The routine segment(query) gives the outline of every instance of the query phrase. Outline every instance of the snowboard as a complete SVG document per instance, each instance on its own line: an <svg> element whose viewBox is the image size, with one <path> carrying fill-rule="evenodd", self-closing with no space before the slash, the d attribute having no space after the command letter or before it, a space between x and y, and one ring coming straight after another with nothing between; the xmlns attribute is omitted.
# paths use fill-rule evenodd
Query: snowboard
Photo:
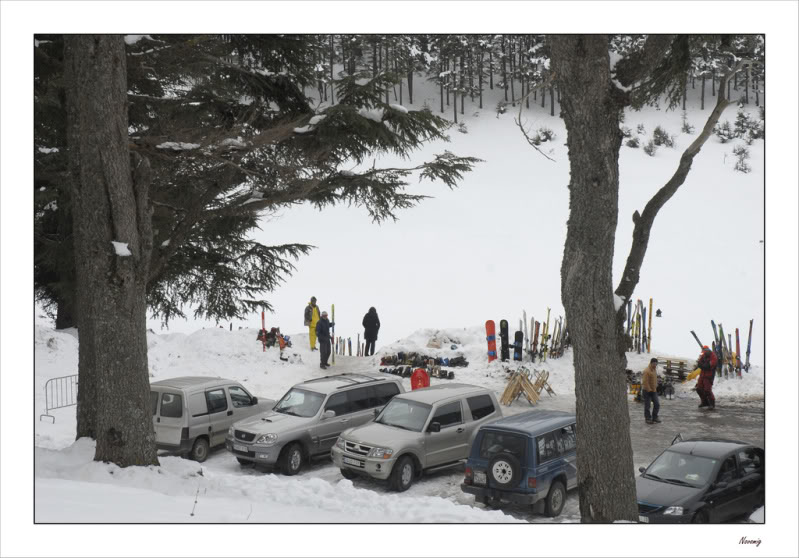
<svg viewBox="0 0 799 558"><path fill-rule="evenodd" d="M523 348L522 352L525 353L524 352L528 346L529 338L527 323L527 317L526 310L523 310L523 321L524 337Z"/></svg>
<svg viewBox="0 0 799 558"><path fill-rule="evenodd" d="M492 320L487 320L485 324L486 330L486 338L488 345L488 351L487 351L489 363L497 359L496 338L495 322Z"/></svg>
<svg viewBox="0 0 799 558"><path fill-rule="evenodd" d="M509 343L508 324L507 320L504 319L500 321L500 328L501 350L500 357L503 362L509 360Z"/></svg>
<svg viewBox="0 0 799 558"><path fill-rule="evenodd" d="M522 361L523 336L523 331L517 330L515 333L513 359L516 361Z"/></svg>

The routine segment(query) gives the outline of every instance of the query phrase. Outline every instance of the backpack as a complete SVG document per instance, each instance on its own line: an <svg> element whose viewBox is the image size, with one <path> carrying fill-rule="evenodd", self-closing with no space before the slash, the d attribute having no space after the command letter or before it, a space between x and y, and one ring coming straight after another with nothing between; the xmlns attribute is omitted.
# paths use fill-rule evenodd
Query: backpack
<svg viewBox="0 0 799 558"><path fill-rule="evenodd" d="M307 322L311 322L313 315L313 309L311 305L310 304L306 306L304 313L304 321Z"/></svg>

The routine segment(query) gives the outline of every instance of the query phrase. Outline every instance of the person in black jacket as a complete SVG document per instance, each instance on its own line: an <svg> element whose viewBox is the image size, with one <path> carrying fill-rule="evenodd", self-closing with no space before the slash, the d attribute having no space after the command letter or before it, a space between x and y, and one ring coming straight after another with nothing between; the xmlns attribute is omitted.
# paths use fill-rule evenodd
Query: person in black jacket
<svg viewBox="0 0 799 558"><path fill-rule="evenodd" d="M377 339L380 326L380 322L375 308L371 306L368 312L364 317L362 324L365 329L364 335L365 345L364 356L370 356L374 354L375 347L375 343Z"/></svg>
<svg viewBox="0 0 799 558"><path fill-rule="evenodd" d="M330 322L329 323L327 311L323 311L320 318L316 324L316 335L317 339L320 343L320 368L325 369L328 367L328 359L331 353L331 345L330 328L335 324Z"/></svg>

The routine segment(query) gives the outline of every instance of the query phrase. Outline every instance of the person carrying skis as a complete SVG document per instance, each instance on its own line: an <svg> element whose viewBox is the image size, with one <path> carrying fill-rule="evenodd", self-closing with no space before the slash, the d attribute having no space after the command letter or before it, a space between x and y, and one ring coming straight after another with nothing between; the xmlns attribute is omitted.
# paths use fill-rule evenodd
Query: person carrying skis
<svg viewBox="0 0 799 558"><path fill-rule="evenodd" d="M316 325L320 318L319 308L316 304L316 297L312 296L308 304L305 309L304 318L304 325L309 327L309 332L310 350L317 350L316 343Z"/></svg>
<svg viewBox="0 0 799 558"><path fill-rule="evenodd" d="M329 323L327 311L323 311L320 318L316 324L315 331L316 336L319 340L320 344L320 368L325 369L328 367L328 359L331 353L331 347L330 328L335 324L330 322Z"/></svg>
<svg viewBox="0 0 799 558"><path fill-rule="evenodd" d="M648 367L642 372L642 378L641 391L643 395L645 420L647 424L660 423L661 421L658 417L660 407L659 398L657 392L657 373L656 371L658 362L657 358L652 358ZM652 412L650 415L650 402L654 403Z"/></svg>
<svg viewBox="0 0 799 558"><path fill-rule="evenodd" d="M375 308L371 306L368 312L363 319L362 324L365 329L364 335L365 345L364 356L371 356L374 354L375 344L380 326L380 322Z"/></svg>
<svg viewBox="0 0 799 558"><path fill-rule="evenodd" d="M715 372L718 360L716 354L705 344L695 366L701 370L697 383L696 389L701 401L699 408L707 407L710 410L715 409L715 398L712 391L712 387L715 376Z"/></svg>

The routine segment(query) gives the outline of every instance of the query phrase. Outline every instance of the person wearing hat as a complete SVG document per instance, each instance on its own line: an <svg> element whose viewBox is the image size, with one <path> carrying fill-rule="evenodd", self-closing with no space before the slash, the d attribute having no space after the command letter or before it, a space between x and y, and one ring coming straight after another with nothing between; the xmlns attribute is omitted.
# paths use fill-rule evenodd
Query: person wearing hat
<svg viewBox="0 0 799 558"><path fill-rule="evenodd" d="M713 381L715 377L715 372L718 361L716 354L707 346L704 346L695 366L701 370L697 383L696 390L700 398L700 403L699 408L707 408L710 410L715 410L715 398L712 389Z"/></svg>
<svg viewBox="0 0 799 558"><path fill-rule="evenodd" d="M304 317L304 325L309 327L309 338L311 351L316 350L316 325L320 318L319 308L316 304L316 297L312 296L305 310Z"/></svg>
<svg viewBox="0 0 799 558"><path fill-rule="evenodd" d="M316 336L319 340L320 344L320 368L325 369L328 367L328 359L331 353L331 347L330 328L335 325L329 321L327 311L322 311L321 316L316 324L315 329Z"/></svg>
<svg viewBox="0 0 799 558"><path fill-rule="evenodd" d="M641 389L643 396L645 420L647 424L661 423L661 421L658 417L660 407L659 398L657 392L657 373L656 371L658 362L657 358L652 358L648 367L642 372L642 384ZM654 404L650 415L650 403Z"/></svg>

